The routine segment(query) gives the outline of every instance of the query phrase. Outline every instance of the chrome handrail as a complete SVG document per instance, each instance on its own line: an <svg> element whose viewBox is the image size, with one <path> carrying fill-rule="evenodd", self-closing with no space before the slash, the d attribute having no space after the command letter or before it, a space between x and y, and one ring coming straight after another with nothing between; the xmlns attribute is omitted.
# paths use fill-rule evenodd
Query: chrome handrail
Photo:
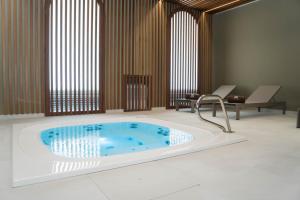
<svg viewBox="0 0 300 200"><path fill-rule="evenodd" d="M223 101L221 97L217 95L201 95L197 101L196 105L198 112L199 117L206 122L210 123L218 127L224 131L222 132L228 133L232 133L231 127L229 121L229 120L225 106ZM222 125L214 122L207 119L203 118L200 112L200 105L203 103L205 103L205 101L202 101L206 98L209 98L207 97L217 98L215 99L219 101L222 108L223 113L225 117L227 128L227 129Z"/></svg>

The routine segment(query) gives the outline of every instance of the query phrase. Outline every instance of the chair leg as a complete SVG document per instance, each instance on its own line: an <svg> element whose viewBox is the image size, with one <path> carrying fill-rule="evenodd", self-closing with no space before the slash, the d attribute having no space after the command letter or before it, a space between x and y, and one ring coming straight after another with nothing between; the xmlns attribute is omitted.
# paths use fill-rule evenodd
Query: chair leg
<svg viewBox="0 0 300 200"><path fill-rule="evenodd" d="M261 107L256 108L258 109L258 112L261 112Z"/></svg>
<svg viewBox="0 0 300 200"><path fill-rule="evenodd" d="M176 111L179 111L179 104L177 100L176 99L175 104Z"/></svg>
<svg viewBox="0 0 300 200"><path fill-rule="evenodd" d="M193 102L191 102L191 112L194 113L195 113L195 103Z"/></svg>
<svg viewBox="0 0 300 200"><path fill-rule="evenodd" d="M286 103L284 103L283 108L283 115L287 114L286 113Z"/></svg>
<svg viewBox="0 0 300 200"><path fill-rule="evenodd" d="M212 104L213 113L212 114L213 117L216 117L216 111L217 107L216 109L216 104Z"/></svg>
<svg viewBox="0 0 300 200"><path fill-rule="evenodd" d="M236 106L236 120L240 120L240 107Z"/></svg>

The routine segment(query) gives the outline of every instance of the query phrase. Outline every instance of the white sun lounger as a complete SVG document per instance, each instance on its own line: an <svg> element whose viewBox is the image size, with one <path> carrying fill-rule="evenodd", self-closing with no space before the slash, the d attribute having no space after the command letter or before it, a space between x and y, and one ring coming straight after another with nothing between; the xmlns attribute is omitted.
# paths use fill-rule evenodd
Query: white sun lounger
<svg viewBox="0 0 300 200"><path fill-rule="evenodd" d="M217 95L221 97L223 99L224 99L237 87L234 85L222 85L216 90L211 94L216 95ZM192 99L188 99L185 98L181 99L176 99L175 104L176 111L178 111L181 105L190 105L191 109L191 112L195 112L195 109L197 100ZM207 98L204 102L204 104L211 104L217 101L216 100L215 98Z"/></svg>
<svg viewBox="0 0 300 200"><path fill-rule="evenodd" d="M232 110L237 113L236 114L236 120L240 120L240 112L242 109L253 108L258 108L259 113L260 112L262 107L263 108L280 108L283 110L283 114L285 114L286 110L286 102L276 102L273 97L277 94L281 87L276 85L270 85L268 86L260 86L246 99L245 103L225 103L226 108L230 111ZM216 114L216 106L213 106L213 115L215 118Z"/></svg>

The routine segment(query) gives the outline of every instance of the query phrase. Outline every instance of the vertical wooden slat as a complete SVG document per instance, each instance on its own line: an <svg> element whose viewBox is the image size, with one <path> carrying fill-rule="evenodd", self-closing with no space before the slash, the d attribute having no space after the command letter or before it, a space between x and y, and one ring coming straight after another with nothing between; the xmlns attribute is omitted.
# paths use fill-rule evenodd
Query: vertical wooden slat
<svg viewBox="0 0 300 200"><path fill-rule="evenodd" d="M137 110L138 108L138 100L139 96L137 95L139 95L138 90L138 83L139 79L137 77L133 76L134 84L134 98L135 96L134 104L134 108L132 109ZM138 60L135 61L138 62ZM137 68L134 69L137 70Z"/></svg>
<svg viewBox="0 0 300 200"><path fill-rule="evenodd" d="M2 44L2 64L2 72L1 76L3 88L3 92L2 101L4 105L6 105L6 87L7 89L6 80L5 82L6 78L5 74L6 72L5 66L6 68L6 50L5 52L6 46L6 31L2 31L5 30L6 30L6 12L5 5L6 7L5 0L2 0L1 3L1 21L2 29L1 33L2 37L1 36ZM3 111L1 111L5 114L7 113L6 108L6 107L7 106L3 106Z"/></svg>
<svg viewBox="0 0 300 200"><path fill-rule="evenodd" d="M155 44L154 36L155 34L154 28L155 20L155 13L154 15L155 9L155 5L153 0L151 0L151 7L150 16L151 20L150 25L151 30L150 33L151 33L150 38L150 44L151 52L150 56L151 64L151 72L154 79L156 78L155 69L156 65L155 67L155 49L154 50ZM151 101L153 102L153 106L155 106L155 96L152 96L152 97ZM153 87L150 89L154 90L156 82L154 80Z"/></svg>
<svg viewBox="0 0 300 200"><path fill-rule="evenodd" d="M142 66L141 75L145 75L145 52L146 54L145 45L145 22L146 18L145 14L145 2L142 2L142 5L140 7L140 19L142 20L141 39L141 52L142 54L141 59L141 63L140 65ZM143 87L145 81L144 76L139 78L141 78L141 81L139 85L139 89L140 91L141 89L141 96L139 100L140 102L140 109L143 109L144 103L141 99L145 98L144 97L144 90L140 88Z"/></svg>
<svg viewBox="0 0 300 200"><path fill-rule="evenodd" d="M51 76L50 82L51 80L51 88L50 95L51 99L50 100L51 108L51 112L55 112L54 107L55 100L54 95L55 95L54 92L54 68L53 66L55 62L53 56L54 58L54 54L55 55L53 51L54 47L54 40L53 42L54 34L54 30L53 26L55 22L54 19L54 0L52 0L51 13L51 22L50 27L51 31L50 42L50 52L51 50L50 56L51 54L50 58L51 62L50 60L51 65L49 66L51 75L50 78Z"/></svg>
<svg viewBox="0 0 300 200"><path fill-rule="evenodd" d="M114 30L114 38L115 38L113 47L114 62L112 73L112 77L114 81L114 86L115 90L113 92L113 107L116 108L118 107L118 98L117 100L118 92L118 77L119 65L118 67L119 56L118 52L119 52L118 46L119 42L119 33L118 35L120 23L119 18L119 4L121 4L117 1L114 1L113 12L113 17L117 23L113 24Z"/></svg>
<svg viewBox="0 0 300 200"><path fill-rule="evenodd" d="M23 37L23 17L24 1L19 1L19 20L18 18L19 24L19 49L19 62L20 68L19 73L20 71L19 78L19 84L20 82L19 89L19 99L18 103L20 107L20 112L18 113L23 114L24 112L24 89L23 74L24 63L22 62L23 58Z"/></svg>
<svg viewBox="0 0 300 200"><path fill-rule="evenodd" d="M68 60L68 70L67 81L66 79L68 86L68 101L67 105L69 106L69 112L71 113L75 112L73 104L74 106L73 96L74 94L72 86L72 64L72 35L73 19L72 15L73 11L73 1L69 0L65 3L69 3L69 13L65 13L67 14L65 15L69 17L69 31L70 33L67 38L66 36L66 41L69 42L68 49L69 47L68 51L65 52L68 53L68 57L66 57L66 60Z"/></svg>
<svg viewBox="0 0 300 200"><path fill-rule="evenodd" d="M198 80L198 83L199 93L203 94L204 92L201 86L202 78L203 77L202 74L202 70L201 66L203 66L203 64L201 63L203 63L202 59L205 59L202 53L203 51L203 50L202 46L201 47L198 52L198 57L200 58L200 62L198 64L199 67L198 76L201 80ZM199 33L199 48L201 44L200 43L201 41L206 42L202 40L203 35L203 29L204 27L203 20L205 13L202 13L200 17L200 29L198 35ZM201 45L205 45L206 44L203 44Z"/></svg>
<svg viewBox="0 0 300 200"><path fill-rule="evenodd" d="M121 70L120 74L121 80L124 73L124 71L126 71L127 64L125 58L125 54L126 42L125 37L126 39L126 34L127 34L125 30L126 30L127 23L126 9L126 5L125 1L122 1L121 7L122 13L121 17L122 21L122 25L121 30L123 34L120 36L122 41L121 43L121 47L120 51L121 55L121 60L120 64ZM122 90L122 86L121 84L120 89L121 89L119 94L121 98L119 98L120 103L121 101L119 108L124 108L123 106L122 99L123 101ZM119 83L122 84L122 82Z"/></svg>
<svg viewBox="0 0 300 200"><path fill-rule="evenodd" d="M166 107L169 108L170 102L170 98L172 99L171 95L172 95L171 91L172 92L171 88L173 88L173 84L170 83L170 81L173 77L173 68L171 72L171 67L170 69L171 64L173 64L174 57L173 56L171 57L172 52L173 54L172 47L172 41L174 37L173 34L174 34L172 31L173 27L173 23L175 23L171 20L168 20L167 23L167 57L166 55L167 63L166 61L167 65L166 82L167 82L166 87L169 88L166 92L167 92L166 101ZM172 78L169 77L172 76Z"/></svg>
<svg viewBox="0 0 300 200"><path fill-rule="evenodd" d="M199 76L200 78L198 82L199 87L202 93L210 93L211 91L211 87L212 79L211 75L212 71L212 31L211 17L211 14L205 13L205 12L201 14L200 19L200 27L198 44L199 48L199 52L200 62L198 63L199 67Z"/></svg>
<svg viewBox="0 0 300 200"><path fill-rule="evenodd" d="M64 107L63 96L63 90L62 85L63 81L62 70L63 65L62 61L63 55L62 40L62 33L63 23L59 23L59 49L60 49L59 54L59 60L58 67L59 77L55 77L59 80L59 83L57 84L61 85L57 88L59 91L59 108L60 108L59 112L63 113L64 112L63 107ZM63 1L64 0L60 0L60 4L58 5L56 5L60 8L58 9L60 14L58 15L57 13L57 17L59 17L59 22L62 22L63 18L62 20ZM57 27L58 29L58 24ZM56 38L57 39L58 41L58 38Z"/></svg>
<svg viewBox="0 0 300 200"><path fill-rule="evenodd" d="M85 65L81 62L81 58L82 56L78 56L78 77L77 75L78 83L77 101L78 111L83 111L82 104L83 95L82 95L84 88L82 91L81 89L82 87L81 82L84 78L81 73L82 71L83 73L83 65ZM84 29L82 27L81 21L82 17L82 13L81 13L83 6L84 8L83 4L85 4L85 1L79 1L78 4L79 9L78 16L78 26L79 30L80 30ZM82 40L83 39L82 36L81 31L79 31L78 34L78 54L80 55L81 53L82 48L84 48L84 46L81 46Z"/></svg>
<svg viewBox="0 0 300 200"><path fill-rule="evenodd" d="M127 11L128 5L127 7L128 1L123 1L122 5L123 13L122 20L123 18L123 27L122 31L123 33L122 37L123 43L123 50L121 51L122 55L123 64L122 71L122 81L123 79L123 75L127 73L128 63L128 51L127 49L128 41L127 37L128 33L128 15ZM121 99L122 103L122 107L120 108L124 108L123 100L123 96ZM123 91L123 87L121 87L122 89ZM122 84L123 86L123 81Z"/></svg>
<svg viewBox="0 0 300 200"><path fill-rule="evenodd" d="M74 59L73 57L74 66L73 71L74 71L73 75L74 83L74 112L76 113L81 112L81 108L82 102L80 85L81 85L80 81L86 79L81 79L80 76L80 70L82 67L80 60L82 56L85 57L83 56L85 55L81 55L81 49L80 38L82 30L80 26L81 24L80 20L81 16L81 1L76 0L72 3L74 3L74 16L72 16L74 21L74 36L73 40L74 46ZM85 4L85 1L82 2ZM84 45L83 48L84 50Z"/></svg>
<svg viewBox="0 0 300 200"><path fill-rule="evenodd" d="M122 78L122 97L123 95L122 102L122 108L125 109L126 107L127 99L126 101L127 97L127 91L128 93L127 88L128 87L125 80L125 75L123 75Z"/></svg>
<svg viewBox="0 0 300 200"><path fill-rule="evenodd" d="M78 84L77 75L77 71L79 67L79 63L76 62L77 58L76 52L80 49L77 49L77 16L78 18L77 7L78 1L76 0L74 0L74 16L71 17L74 17L74 41L73 39L74 45L74 55L73 59L74 67L73 69L74 73L73 77L74 81L74 111L77 112L79 111L78 106L80 103L80 98L78 98Z"/></svg>
<svg viewBox="0 0 300 200"><path fill-rule="evenodd" d="M86 26L87 26L86 32L87 38L87 50L86 63L87 73L87 77L86 81L87 85L86 100L85 98L86 108L88 112L90 109L90 73L91 75L90 70L91 69L90 62L90 28L90 0L86 0L87 4L87 22Z"/></svg>
<svg viewBox="0 0 300 200"><path fill-rule="evenodd" d="M95 10L95 46L96 44L95 53L95 59L94 57L95 67L94 65L95 70L94 79L95 77L94 83L95 87L94 90L95 88L94 99L94 110L100 109L98 107L98 103L99 105L97 90L98 92L97 81L97 76L98 70L96 69L100 68L98 66L97 59L98 55L97 53L98 37L97 33L98 29L98 4L96 1Z"/></svg>
<svg viewBox="0 0 300 200"><path fill-rule="evenodd" d="M110 71L111 87L114 89L112 89L110 94L111 96L110 108L115 108L115 101L116 81L114 77L115 73L116 64L116 59L114 59L116 54L115 55L116 47L115 49L116 41L116 34L117 36L116 29L117 22L116 19L116 15L117 11L116 10L116 6L118 2L114 1L112 1L111 6L111 14L110 18L115 22L110 24L113 38L111 42L111 52L110 59L112 59L111 62Z"/></svg>
<svg viewBox="0 0 300 200"><path fill-rule="evenodd" d="M161 3L159 2L158 1L157 10L157 20L158 18L157 27L157 47L159 51L157 51L157 58L156 58L158 63L158 67L157 71L158 75L158 81L157 79L158 85L157 90L159 91L156 91L160 94L157 99L157 104L159 108L161 105L161 94L162 96L161 89L161 70L161 55L160 57L161 51L161 5L160 7Z"/></svg>
<svg viewBox="0 0 300 200"><path fill-rule="evenodd" d="M12 76L11 78L12 72L12 66L11 68L12 62L12 54L13 56L12 49L13 51L12 42L12 20L12 1L9 1L7 7L8 5L7 12L7 47L6 47L8 52L7 57L7 62L8 66L7 68L8 86L7 98L8 106L8 113L11 114L12 114L13 110L12 102Z"/></svg>
<svg viewBox="0 0 300 200"><path fill-rule="evenodd" d="M195 86L195 71L196 73L194 66L195 68L195 58L194 54L195 50L195 47L194 42L195 44L194 37L195 33L193 32L195 31L194 28L194 18L193 21L191 24L192 28L191 26L191 41L192 39L191 44L191 59L192 59L191 63L192 67L191 72L192 70L191 75L192 81L191 86L193 89L193 93L197 92L194 90Z"/></svg>
<svg viewBox="0 0 300 200"><path fill-rule="evenodd" d="M159 69L158 67L159 73L159 77L158 82L160 86L162 86L162 56L159 55L161 55L162 43L162 22L161 24L162 20L161 7L161 2L158 2L158 14L157 12L158 18L158 36L159 34L158 41L158 47L160 51L158 51L158 57L157 55L158 63ZM161 106L162 104L162 91L161 87L159 87L158 88L160 94L158 100L158 106Z"/></svg>
<svg viewBox="0 0 300 200"><path fill-rule="evenodd" d="M35 88L35 73L36 67L35 62L36 50L35 45L36 35L35 28L36 24L34 23L35 9L34 10L35 4L34 6L35 2L34 0L31 0L30 5L30 52L30 83L31 101L30 99L31 105L31 112L36 113L35 102L35 91L37 91L33 88Z"/></svg>
<svg viewBox="0 0 300 200"><path fill-rule="evenodd" d="M153 95L152 88L153 83L152 82L152 77L153 77L152 75L149 79L149 86L148 87L149 97L148 101L149 99L149 109L152 109L153 102L152 101L152 95L153 97L152 93Z"/></svg>
<svg viewBox="0 0 300 200"><path fill-rule="evenodd" d="M159 78L160 80L159 71L159 27L159 3L156 1L154 1L155 5L154 16L154 51L155 69L154 73L155 77L155 86L154 90L158 95L155 95L155 106L159 107L159 95L160 95L159 88Z"/></svg>
<svg viewBox="0 0 300 200"><path fill-rule="evenodd" d="M145 39L144 44L144 51L145 49L144 56L144 74L145 76L149 76L150 75L149 70L149 32L149 16L148 12L150 9L150 5L149 1L146 1L144 7L144 12L143 14L145 19L144 30L144 35ZM144 80L143 89L143 109L146 109L147 111L147 98L149 98L145 95L147 95L146 85L148 84L148 79L145 78Z"/></svg>
<svg viewBox="0 0 300 200"><path fill-rule="evenodd" d="M175 31L174 31L177 26L177 22L176 20L172 20L168 19L168 21L172 21L173 23L173 28L171 30L171 34L173 34L173 37L171 41L169 41L173 44L172 49L173 50L168 50L168 52L171 51L172 53L167 59L171 59L171 55L173 59L172 62L173 66L173 75L171 78L168 74L167 76L169 76L169 79L173 79L172 82L173 82L173 90L171 90L172 94L171 104L169 99L168 101L169 103L165 105L169 108L172 106L173 106L173 102L176 97L177 83L176 81L173 81L177 76L177 60L174 55L175 55L174 49L177 49L177 44L179 43L175 42L177 38L176 36L177 32ZM169 64L168 66L168 70L169 72L171 67ZM168 45L168 48L170 48L170 45ZM169 32L168 36L168 38L170 34ZM168 81L171 82L171 80ZM176 15L175 17L177 17Z"/></svg>
<svg viewBox="0 0 300 200"><path fill-rule="evenodd" d="M67 73L68 75L68 70L67 72L68 66L68 57L67 55L68 51L66 50L65 49L64 56L65 61L64 66L64 100L64 105L65 109L64 112L69 112L69 98L68 94L69 94L67 86L68 82L67 83L68 78ZM68 29L67 18L68 14L67 13L67 0L65 0L64 3L64 19L65 23L64 30L64 38L65 42L64 46L67 50L68 42L67 44L68 39L67 34L67 27Z"/></svg>
<svg viewBox="0 0 300 200"><path fill-rule="evenodd" d="M122 70L121 70L123 66L121 65L122 61L121 53L122 43L122 34L118 34L118 33L122 33L122 24L123 26L122 13L122 2L118 2L116 5L116 10L119 14L116 15L118 16L117 18L118 26L116 26L117 39L116 46L117 51L116 56L116 69L117 69L115 73L116 87L116 92L115 96L118 97L120 97L121 93L121 84L120 82L121 78ZM120 107L120 99L122 98L115 98L116 104L116 108L119 109Z"/></svg>
<svg viewBox="0 0 300 200"><path fill-rule="evenodd" d="M94 72L93 55L94 51L93 44L93 38L94 34L93 30L94 24L94 1L92 1L91 4L91 61L90 59L91 67L91 78L90 82L91 84L90 99L91 111L94 111L94 98L93 91L94 87L93 86L94 80L93 80L95 72Z"/></svg>
<svg viewBox="0 0 300 200"><path fill-rule="evenodd" d="M46 83L47 73L46 75L47 64L44 62L47 62L46 55L44 49L45 48L47 47L47 42L45 41L49 40L45 37L45 30L46 32L45 26L48 26L48 19L46 24L46 17L44 13L44 11L47 15L50 13L46 13L50 11L45 11L47 8L45 4L47 3L47 0L46 0L40 3L40 15L41 17L40 21L41 25L40 27L41 39L40 37L41 51L40 63L41 69L40 79L41 89L41 113L45 113L46 112L45 107L45 99L46 93L45 95L46 87Z"/></svg>
<svg viewBox="0 0 300 200"><path fill-rule="evenodd" d="M129 80L130 86L130 95L129 99L130 103L129 109L133 109L134 107L134 83L133 79L130 78L130 82Z"/></svg>
<svg viewBox="0 0 300 200"><path fill-rule="evenodd" d="M103 3L100 3L100 13L101 11L100 18L100 28L101 38L99 41L100 45L99 46L100 60L101 66L99 71L100 73L99 78L100 84L101 103L100 101L101 106L100 110L101 112L105 112L106 108L105 95L104 87L105 89L105 70L106 72L104 65L105 67L105 54L106 54L104 50L105 46L106 35L105 32L105 22L104 24L106 17L105 15Z"/></svg>
<svg viewBox="0 0 300 200"><path fill-rule="evenodd" d="M106 5L105 9L107 13L106 19L105 21L105 25L107 32L106 31L107 39L105 43L105 46L107 46L107 51L106 56L107 54L106 64L107 68L105 78L106 76L106 80L110 85L110 80L111 80L110 76L111 64L111 32L112 34L111 27L111 15L110 17L111 9L111 5L112 1L109 1L104 4ZM107 98L106 102L106 108L109 109L111 108L111 93L112 89L106 89L106 94Z"/></svg>
<svg viewBox="0 0 300 200"><path fill-rule="evenodd" d="M179 97L180 91L180 74L181 74L179 70L180 63L178 57L176 49L180 49L180 45L179 41L181 31L180 26L180 15L178 15L180 14L176 15L177 20L176 21L177 25L175 26L177 27L176 30L176 46L174 50L174 53L176 56L175 55L176 63L174 67L175 68L177 73L176 74L176 79L174 80L176 83L176 88L175 92L176 92L175 98L181 98ZM174 105L174 102L173 103Z"/></svg>
<svg viewBox="0 0 300 200"><path fill-rule="evenodd" d="M181 94L181 98L184 98L184 94L186 93L186 67L187 69L186 61L187 63L186 54L186 42L184 38L186 38L186 28L188 28L184 25L186 25L186 13L184 12L182 12L182 19L181 24L183 32L182 35L181 42L182 40L182 46L183 52L182 56L183 58L181 69L182 73L182 83Z"/></svg>
<svg viewBox="0 0 300 200"><path fill-rule="evenodd" d="M130 85L131 89L130 93L131 97L130 95L129 99L131 103L130 104L130 109L132 109L133 111L134 107L134 99L135 101L134 97L135 99L134 92L134 78L133 80L130 76Z"/></svg>
<svg viewBox="0 0 300 200"><path fill-rule="evenodd" d="M180 38L179 36L180 48L178 49L181 49L180 55L177 56L182 58L180 60L180 65L178 66L180 71L179 74L180 75L179 82L179 92L180 90L179 98L182 98L183 96L183 72L184 58L182 54L183 54L184 50L183 46L184 44L184 40L181 39L183 38L184 28L182 23L183 21L183 12L180 12L180 22L179 20L180 28Z"/></svg>
<svg viewBox="0 0 300 200"><path fill-rule="evenodd" d="M7 69L8 85L7 97L7 101L8 107L7 105L8 113L11 114L12 112L12 83L11 72L12 68L10 67L12 62L11 60L12 54L11 50L12 48L12 43L11 45L12 39L11 40L12 30L11 31L12 24L12 1L8 1L7 10L7 15L6 13L7 19L7 44L6 48L8 53L7 58Z"/></svg>
<svg viewBox="0 0 300 200"><path fill-rule="evenodd" d="M186 91L185 92L186 88L186 82L185 77L186 79L186 72L185 74L186 70L186 43L184 38L186 38L186 26L185 28L186 20L186 16L185 18L186 13L185 12L181 12L182 14L182 19L181 24L183 32L182 33L182 39L181 37L183 53L182 55L183 59L181 68L182 74L182 86L181 90L182 90L181 98L184 98L184 95Z"/></svg>
<svg viewBox="0 0 300 200"><path fill-rule="evenodd" d="M2 77L1 78L3 72L2 69L3 71L2 54L3 50L2 45L2 19L3 21L2 16L2 0L0 0L0 12L1 10L0 17L0 74L1 72L0 77L0 105L3 105L4 104L3 99L4 95L4 91L2 90L4 90L2 86L3 86L3 82ZM0 113L3 113L3 108L4 107L0 106Z"/></svg>
<svg viewBox="0 0 300 200"><path fill-rule="evenodd" d="M28 47L29 47L29 37L28 39L29 33L28 34L29 30L28 28L29 22L28 21L29 13L28 8L29 0L26 0L25 5L25 14L24 18L25 18L24 30L25 34L24 33L25 41L25 77L25 99L24 97L25 105L25 113L29 113L30 112L28 100L29 100L29 85L28 83L29 79L28 75L29 69L29 57L28 52L30 51Z"/></svg>
<svg viewBox="0 0 300 200"><path fill-rule="evenodd" d="M190 62L191 60L190 53L191 55L190 50L190 41L191 43L190 34L191 30L190 29L191 23L190 25L191 15L190 17L188 13L186 16L187 17L186 21L188 26L187 29L187 46L186 44L187 52L187 66L186 83L186 94L188 93L192 93L191 89L190 88L191 77L190 76Z"/></svg>
<svg viewBox="0 0 300 200"><path fill-rule="evenodd" d="M57 49L55 52L55 67L54 65L55 70L55 74L53 74L55 77L55 88L52 89L55 91L55 110L57 113L59 112L58 107L59 109L58 93L58 26L57 28L58 20L58 0L55 0L55 15L53 14L55 17L55 49Z"/></svg>
<svg viewBox="0 0 300 200"><path fill-rule="evenodd" d="M51 101L49 100L52 100L52 86L50 90L50 85L52 85L51 79L48 77L52 77L52 74L48 72L51 70L52 71L50 63L50 60L52 60L52 55L51 57L52 51L52 40L51 42L52 34L52 29L50 28L52 24L52 10L53 6L50 2L50 0L46 0L45 3L45 22L44 20L45 26L45 39L48 41L45 43L49 45L49 49L46 44L44 47L45 57L45 68L46 66L45 75L45 83L46 81L45 88L45 94L48 96L44 99L46 100L45 107L46 105L45 113L46 111L46 115L50 115L51 110L52 112L52 107L50 104Z"/></svg>
<svg viewBox="0 0 300 200"><path fill-rule="evenodd" d="M41 113L40 102L41 102L40 97L41 95L40 90L41 92L40 75L40 67L41 69L40 62L41 53L40 44L40 34L41 36L40 29L40 21L41 17L39 11L40 11L39 6L41 2L35 0L35 18L34 16L35 22L35 31L36 35L35 46L36 53L35 64L35 81L34 86L36 87L35 94L35 105L36 113Z"/></svg>
<svg viewBox="0 0 300 200"><path fill-rule="evenodd" d="M14 49L13 57L14 67L13 75L14 83L13 91L14 91L13 97L14 101L13 108L13 113L16 114L20 112L19 110L18 95L18 89L19 81L17 71L18 73L18 50L17 52L18 47L17 34L17 22L18 18L17 7L18 7L17 2L18 1L14 0L13 13L13 31Z"/></svg>
<svg viewBox="0 0 300 200"><path fill-rule="evenodd" d="M161 107L165 105L166 99L166 82L164 78L166 73L166 64L167 64L165 59L164 59L166 56L166 36L167 30L166 32L167 25L166 20L167 22L167 17L165 13L165 4L163 3L161 3L161 7L162 23L161 21L162 28L161 32L162 38L162 54L161 58L162 66L161 65L162 73L161 77L162 81L162 91Z"/></svg>

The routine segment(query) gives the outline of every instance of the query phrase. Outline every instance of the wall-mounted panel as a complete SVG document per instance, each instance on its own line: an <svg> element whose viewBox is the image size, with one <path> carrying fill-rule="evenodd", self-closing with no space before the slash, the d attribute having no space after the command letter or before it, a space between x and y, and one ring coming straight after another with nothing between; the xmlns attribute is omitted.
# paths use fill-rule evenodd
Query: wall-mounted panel
<svg viewBox="0 0 300 200"><path fill-rule="evenodd" d="M122 86L122 97L123 107L124 111L130 112L131 111L142 111L151 110L152 107L151 103L152 101L151 97L152 93L152 81L151 76L147 75L123 75Z"/></svg>

